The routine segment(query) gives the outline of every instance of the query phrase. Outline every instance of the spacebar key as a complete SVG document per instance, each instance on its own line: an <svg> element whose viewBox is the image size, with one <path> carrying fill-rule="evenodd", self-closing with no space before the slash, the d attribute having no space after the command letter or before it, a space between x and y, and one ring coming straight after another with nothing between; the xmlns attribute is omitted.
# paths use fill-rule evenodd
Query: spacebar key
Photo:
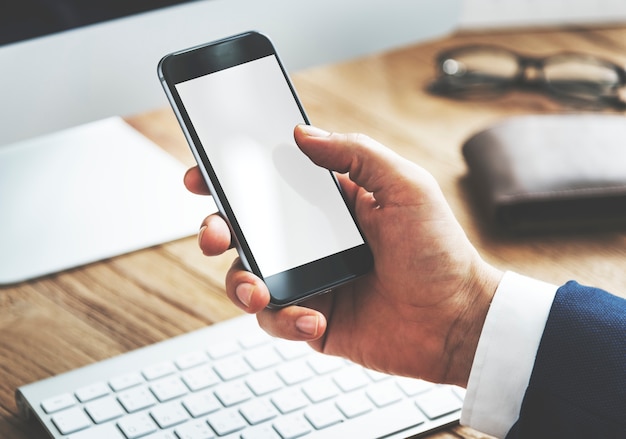
<svg viewBox="0 0 626 439"><path fill-rule="evenodd" d="M372 437L372 438L385 436L422 424L426 419L425 417L412 401L406 400L399 403L388 406L335 425L331 428L333 437ZM311 436L307 436L307 439L312 438L328 438L328 432L324 430L320 430Z"/></svg>
<svg viewBox="0 0 626 439"><path fill-rule="evenodd" d="M120 431L114 424L104 424L99 426L95 426L82 431L71 435L66 438L68 439L125 439L124 435Z"/></svg>

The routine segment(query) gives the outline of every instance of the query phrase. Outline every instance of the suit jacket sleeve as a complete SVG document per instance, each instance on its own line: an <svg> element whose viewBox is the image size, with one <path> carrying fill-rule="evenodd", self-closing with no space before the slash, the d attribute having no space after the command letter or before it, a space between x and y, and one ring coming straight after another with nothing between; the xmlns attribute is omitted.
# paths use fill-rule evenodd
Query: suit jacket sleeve
<svg viewBox="0 0 626 439"><path fill-rule="evenodd" d="M626 438L626 301L601 290L582 286L574 282L569 282L557 291L539 347L528 387L523 400L519 418L507 435L507 439L576 438Z"/></svg>

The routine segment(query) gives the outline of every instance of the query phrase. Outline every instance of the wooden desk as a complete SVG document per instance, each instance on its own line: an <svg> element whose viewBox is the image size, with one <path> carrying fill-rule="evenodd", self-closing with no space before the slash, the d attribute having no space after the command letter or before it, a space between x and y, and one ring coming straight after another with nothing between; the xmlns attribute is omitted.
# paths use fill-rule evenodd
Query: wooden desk
<svg viewBox="0 0 626 439"><path fill-rule="evenodd" d="M470 43L495 43L524 52L546 54L565 49L590 51L626 65L626 27L619 28L477 34L466 33L343 64L317 68L294 75L294 82L313 123L330 130L365 132L430 170L439 181L456 215L486 259L495 265L559 284L571 279L603 287L617 294L626 295L626 233L606 233L514 239L493 233L475 210L464 183L465 167L459 146L473 132L509 115L571 111L544 97L530 94L514 93L496 101L467 103L451 101L425 94L424 87L433 77L433 57L443 48ZM197 247L195 236L43 278L0 289L0 437L9 439L44 438L43 434L18 418L13 393L18 386L100 360L235 316L240 312L223 295L223 275L234 255L211 259L202 256ZM193 161L171 112L164 109L128 119L132 124L187 164ZM456 427L432 436L438 438L476 438L485 436L466 428Z"/></svg>

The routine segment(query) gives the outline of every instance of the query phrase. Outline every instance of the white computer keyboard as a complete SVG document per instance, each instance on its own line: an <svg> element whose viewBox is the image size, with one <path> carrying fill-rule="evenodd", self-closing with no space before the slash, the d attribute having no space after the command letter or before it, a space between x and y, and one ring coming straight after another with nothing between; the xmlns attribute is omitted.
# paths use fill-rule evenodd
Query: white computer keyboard
<svg viewBox="0 0 626 439"><path fill-rule="evenodd" d="M70 439L207 439L211 438L246 439L266 438L277 439L300 438L348 438L407 437L431 431L458 422L464 390L455 387L436 385L423 381L389 376L368 370L339 358L320 354L309 348L307 344L271 338L260 329L253 317L243 316L50 378L20 387L16 392L16 399L22 414L40 422L50 437Z"/></svg>

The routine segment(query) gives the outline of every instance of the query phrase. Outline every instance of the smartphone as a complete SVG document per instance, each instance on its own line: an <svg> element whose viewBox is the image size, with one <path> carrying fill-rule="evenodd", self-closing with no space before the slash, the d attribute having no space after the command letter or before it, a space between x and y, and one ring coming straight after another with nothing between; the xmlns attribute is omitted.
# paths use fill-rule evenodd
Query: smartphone
<svg viewBox="0 0 626 439"><path fill-rule="evenodd" d="M164 56L158 66L159 78L219 210L231 228L234 244L246 268L264 280L271 294L269 307L277 308L296 303L313 295L327 292L368 272L373 262L372 254L332 172L316 165L298 149L293 137L293 129L298 124L308 124L308 120L285 70L270 40L259 32L248 32Z"/></svg>

